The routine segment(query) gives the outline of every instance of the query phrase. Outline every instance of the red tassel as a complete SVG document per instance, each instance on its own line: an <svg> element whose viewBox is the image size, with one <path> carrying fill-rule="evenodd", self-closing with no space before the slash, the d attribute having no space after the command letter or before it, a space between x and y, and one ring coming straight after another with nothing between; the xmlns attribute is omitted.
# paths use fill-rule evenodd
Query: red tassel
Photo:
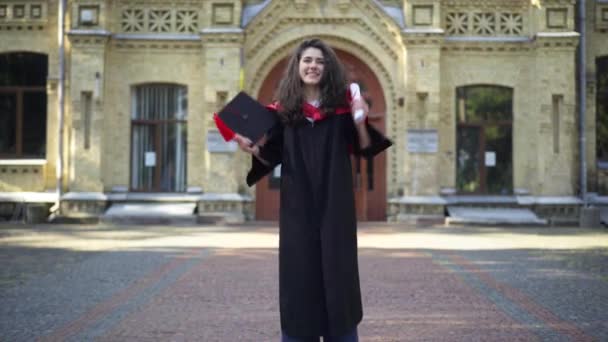
<svg viewBox="0 0 608 342"><path fill-rule="evenodd" d="M221 134L225 141L231 141L235 136L235 132L230 129L221 119L217 114L218 113L214 113L213 119L214 119L216 126Z"/></svg>
<svg viewBox="0 0 608 342"><path fill-rule="evenodd" d="M274 102L267 105L266 104L266 108L267 108L274 111L278 111L280 108L280 106L278 102L276 101Z"/></svg>

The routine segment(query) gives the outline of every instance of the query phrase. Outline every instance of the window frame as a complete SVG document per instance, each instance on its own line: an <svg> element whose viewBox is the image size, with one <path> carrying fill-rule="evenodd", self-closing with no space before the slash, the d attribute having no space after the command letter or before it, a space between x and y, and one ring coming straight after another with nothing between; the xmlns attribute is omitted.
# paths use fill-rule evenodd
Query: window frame
<svg viewBox="0 0 608 342"><path fill-rule="evenodd" d="M15 131L15 153L8 153L0 151L0 159L46 159L46 153L42 156L35 156L24 154L23 149L24 144L23 140L24 136L24 93L29 92L42 92L46 93L46 87L40 86L0 86L0 93L9 94L16 94L16 116L15 120L16 124ZM45 147L46 149L46 142L44 142Z"/></svg>
<svg viewBox="0 0 608 342"><path fill-rule="evenodd" d="M600 139L600 134L598 134L598 130L600 125L600 119L608 120L607 118L601 118L598 109L599 109L599 105L602 100L608 102L608 83L605 89L603 88L600 89L600 77L602 77L602 71L608 73L608 55L605 56L601 56L596 59L596 76L595 105L595 114L596 135L595 140L596 145L595 150L596 161L598 169L604 170L608 169L608 154L604 155L600 155L600 146L602 145ZM600 64L604 64L603 69Z"/></svg>

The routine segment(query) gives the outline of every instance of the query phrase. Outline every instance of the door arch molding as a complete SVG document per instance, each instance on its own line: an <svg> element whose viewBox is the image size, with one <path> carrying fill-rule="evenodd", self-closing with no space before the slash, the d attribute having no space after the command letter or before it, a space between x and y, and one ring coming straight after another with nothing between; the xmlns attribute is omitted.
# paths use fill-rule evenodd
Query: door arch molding
<svg viewBox="0 0 608 342"><path fill-rule="evenodd" d="M355 201L357 206L357 216L359 220L385 220L387 203L387 159L386 154L382 154L369 161L359 158L353 158L353 165ZM334 47L337 54L344 64L349 77L361 84L363 96L367 98L370 105L370 123L381 131L385 132L386 124L387 100L379 80L373 71L360 59L350 53ZM278 167L274 172L257 183L256 190L256 220L278 220L279 196L278 186L280 182ZM274 64L262 83L256 96L263 104L272 101L272 96L288 61L287 57Z"/></svg>

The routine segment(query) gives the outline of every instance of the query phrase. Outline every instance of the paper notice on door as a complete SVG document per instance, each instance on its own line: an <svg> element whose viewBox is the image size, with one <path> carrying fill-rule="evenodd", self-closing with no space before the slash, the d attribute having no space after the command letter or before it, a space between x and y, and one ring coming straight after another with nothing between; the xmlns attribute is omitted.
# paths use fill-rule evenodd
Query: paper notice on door
<svg viewBox="0 0 608 342"><path fill-rule="evenodd" d="M156 164L156 156L155 152L145 152L145 166L148 167L154 167Z"/></svg>
<svg viewBox="0 0 608 342"><path fill-rule="evenodd" d="M280 178L281 176L281 165L279 165L275 167L273 171L273 177L276 178Z"/></svg>
<svg viewBox="0 0 608 342"><path fill-rule="evenodd" d="M488 167L495 167L496 165L496 152L490 151L486 151L485 154L485 166Z"/></svg>

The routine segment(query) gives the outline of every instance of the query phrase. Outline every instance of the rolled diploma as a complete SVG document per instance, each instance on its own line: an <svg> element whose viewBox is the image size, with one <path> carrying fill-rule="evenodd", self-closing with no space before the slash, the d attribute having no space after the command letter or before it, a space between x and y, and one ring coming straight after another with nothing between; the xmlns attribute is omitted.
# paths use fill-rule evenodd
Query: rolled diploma
<svg viewBox="0 0 608 342"><path fill-rule="evenodd" d="M351 83L350 85L350 89L352 100L361 99L360 86L356 83ZM357 109L353 114L353 115L355 122L359 122L364 119L364 110L362 109Z"/></svg>

